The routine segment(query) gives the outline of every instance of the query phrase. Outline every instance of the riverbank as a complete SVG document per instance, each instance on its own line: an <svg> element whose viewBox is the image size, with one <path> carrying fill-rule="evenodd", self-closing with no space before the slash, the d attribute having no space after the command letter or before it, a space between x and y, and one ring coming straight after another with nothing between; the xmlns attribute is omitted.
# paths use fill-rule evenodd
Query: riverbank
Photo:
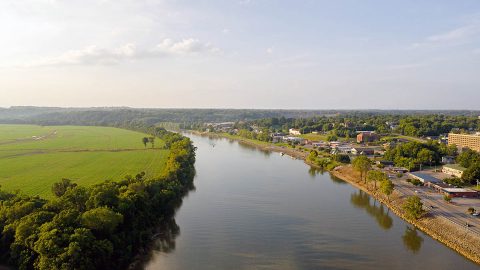
<svg viewBox="0 0 480 270"><path fill-rule="evenodd" d="M372 186L363 183L360 179L360 175L349 166L340 166L331 171L331 174L349 183L357 188L362 190L381 202L389 208L398 216L432 237L460 254L473 261L480 264L480 236L470 231L464 227L451 222L443 217L432 213L428 213L419 220L412 220L407 218L402 207L403 203L407 196L401 193L396 189L389 199L384 195L374 190ZM230 136L224 136L221 134L209 133L205 133L193 131L192 133L203 136L225 138L237 141L241 143L255 147L261 150L269 151L282 152L295 158L304 160L307 164L315 166L306 161L307 153L298 149L279 146L264 142L258 142L252 140Z"/></svg>
<svg viewBox="0 0 480 270"><path fill-rule="evenodd" d="M194 131L187 131L200 136L207 136L211 137L231 139L243 144L255 147L261 150L268 151L283 153L294 158L305 160L308 155L308 153L297 149L284 146L279 146L266 142L258 141L244 138L237 136L226 136L222 134ZM309 164L312 165L314 164Z"/></svg>
<svg viewBox="0 0 480 270"><path fill-rule="evenodd" d="M372 187L360 181L360 175L349 166L341 166L332 171L331 174L349 183L357 188L362 190L381 202L392 210L395 214L430 236L471 260L480 264L480 236L470 231L464 227L453 223L440 216L428 212L425 216L418 220L412 220L406 217L405 213L402 206L407 196L395 190L393 194L388 198L384 195L374 191Z"/></svg>

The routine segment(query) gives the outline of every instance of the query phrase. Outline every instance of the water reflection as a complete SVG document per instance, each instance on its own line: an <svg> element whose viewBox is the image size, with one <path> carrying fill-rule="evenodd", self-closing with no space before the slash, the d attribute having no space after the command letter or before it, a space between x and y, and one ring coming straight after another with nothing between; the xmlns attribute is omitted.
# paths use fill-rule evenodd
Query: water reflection
<svg viewBox="0 0 480 270"><path fill-rule="evenodd" d="M343 185L347 184L347 182L337 177L332 174L330 174L330 178L334 183Z"/></svg>
<svg viewBox="0 0 480 270"><path fill-rule="evenodd" d="M390 229L393 225L393 220L389 214L389 209L382 204L377 201L378 200L373 200L373 205L371 202L371 197L366 193L361 190L359 190L351 194L350 201L355 207L365 209L370 216L374 217L377 223L381 228L386 230Z"/></svg>
<svg viewBox="0 0 480 270"><path fill-rule="evenodd" d="M323 171L325 170L321 169L311 166L309 166L308 173L312 178L314 178L318 175L321 175L325 172Z"/></svg>
<svg viewBox="0 0 480 270"><path fill-rule="evenodd" d="M408 226L407 226L404 234L402 237L405 248L413 253L417 253L421 248L422 244L424 240L418 233L416 228L412 228Z"/></svg>
<svg viewBox="0 0 480 270"><path fill-rule="evenodd" d="M153 249L164 253L168 253L172 252L175 248L175 238L179 236L180 232L180 228L177 224L174 218L169 218L163 222L159 227L160 233L156 235L155 240L153 245Z"/></svg>
<svg viewBox="0 0 480 270"><path fill-rule="evenodd" d="M166 253L170 253L174 251L176 247L176 239L180 234L180 228L177 224L175 218L176 213L181 207L185 198L187 198L189 193L196 190L193 181L185 187L182 196L173 203L172 210L169 214L165 216L161 222L157 226L151 242L149 243L147 248L148 252L140 251L136 258L128 268L128 269L135 270L145 269L146 265L151 261L156 252Z"/></svg>
<svg viewBox="0 0 480 270"><path fill-rule="evenodd" d="M260 151L265 157L269 157L272 153L272 151L266 150L259 147L255 146L252 145L241 141L237 141L235 140L229 139L229 141L234 142L238 142L238 144L241 148L248 149L254 151Z"/></svg>

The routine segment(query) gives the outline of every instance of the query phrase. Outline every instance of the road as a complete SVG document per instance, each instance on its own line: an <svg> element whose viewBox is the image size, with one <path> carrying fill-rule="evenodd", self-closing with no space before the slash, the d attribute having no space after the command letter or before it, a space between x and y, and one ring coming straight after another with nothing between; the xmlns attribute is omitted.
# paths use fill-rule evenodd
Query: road
<svg viewBox="0 0 480 270"><path fill-rule="evenodd" d="M443 195L427 187L416 187L406 181L407 177L403 177L398 179L394 179L393 182L397 191L407 196L416 195L420 197L424 205L428 208L430 213L443 217L450 221L464 227L467 222L470 225L469 230L480 235L480 217L473 216L467 213L467 208L472 207L480 211L480 199L460 198L453 198L451 203L447 203L443 198ZM419 192L415 192L416 189Z"/></svg>

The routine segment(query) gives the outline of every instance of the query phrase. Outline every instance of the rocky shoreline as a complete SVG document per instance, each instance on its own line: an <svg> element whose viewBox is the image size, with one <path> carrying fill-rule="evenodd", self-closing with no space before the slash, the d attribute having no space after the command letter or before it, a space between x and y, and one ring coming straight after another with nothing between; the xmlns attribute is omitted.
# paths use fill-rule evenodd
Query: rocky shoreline
<svg viewBox="0 0 480 270"><path fill-rule="evenodd" d="M381 202L389 208L398 216L438 241L480 265L480 236L467 230L463 227L453 223L439 216L428 213L419 220L412 220L406 217L402 206L406 196L396 191L388 198L382 194L375 192L369 187L359 180L360 176L349 166L341 166L330 172L331 174L349 183L357 188L362 190Z"/></svg>
<svg viewBox="0 0 480 270"><path fill-rule="evenodd" d="M384 195L375 191L370 187L362 182L358 173L353 170L351 166L340 166L329 172L334 176L347 182L378 200L389 208L398 216L430 236L467 258L480 265L480 236L467 230L463 227L447 220L440 216L428 213L419 220L412 220L406 217L402 206L406 196L395 190L393 194L388 198ZM274 145L264 145L247 139L226 137L220 134L212 133L204 133L196 131L188 131L197 135L224 138L237 141L240 143L255 147L261 150L268 151L280 152L295 158L304 160L306 164L316 167L314 164L309 163L306 159L308 154L293 148L282 147Z"/></svg>

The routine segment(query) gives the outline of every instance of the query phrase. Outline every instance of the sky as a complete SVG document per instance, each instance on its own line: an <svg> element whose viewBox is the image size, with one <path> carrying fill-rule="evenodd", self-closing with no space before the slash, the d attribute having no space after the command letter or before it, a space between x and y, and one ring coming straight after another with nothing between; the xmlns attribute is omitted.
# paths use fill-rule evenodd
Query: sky
<svg viewBox="0 0 480 270"><path fill-rule="evenodd" d="M244 108L297 109L480 109L480 1L476 0L329 0L108 0L1 0L0 5L0 107L24 105L74 107L121 106L159 108Z"/></svg>

